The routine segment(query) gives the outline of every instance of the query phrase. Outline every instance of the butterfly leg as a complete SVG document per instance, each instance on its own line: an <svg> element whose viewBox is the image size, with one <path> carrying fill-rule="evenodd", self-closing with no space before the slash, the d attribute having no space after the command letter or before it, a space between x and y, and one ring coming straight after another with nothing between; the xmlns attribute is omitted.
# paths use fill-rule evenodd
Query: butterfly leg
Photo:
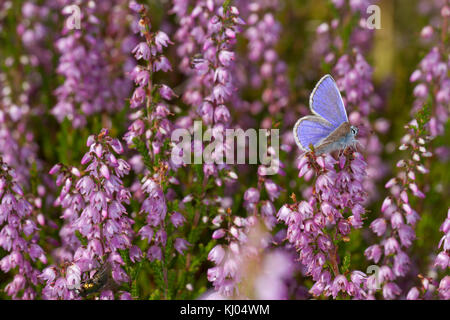
<svg viewBox="0 0 450 320"><path fill-rule="evenodd" d="M357 148L358 147L362 150L363 147L360 141L359 140L355 140L354 146L356 150Z"/></svg>

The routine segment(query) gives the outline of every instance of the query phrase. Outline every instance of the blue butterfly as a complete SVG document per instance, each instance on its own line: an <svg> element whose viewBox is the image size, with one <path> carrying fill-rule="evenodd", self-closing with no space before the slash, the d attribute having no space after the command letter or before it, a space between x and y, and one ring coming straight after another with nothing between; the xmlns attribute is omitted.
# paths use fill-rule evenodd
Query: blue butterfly
<svg viewBox="0 0 450 320"><path fill-rule="evenodd" d="M341 95L334 79L329 75L325 75L317 84L310 96L310 109L314 115L306 116L299 119L293 129L294 136L297 144L302 150L309 151L311 144L317 154L329 153L335 150L341 150L357 143L356 136L358 132L357 128L349 124L347 115Z"/></svg>

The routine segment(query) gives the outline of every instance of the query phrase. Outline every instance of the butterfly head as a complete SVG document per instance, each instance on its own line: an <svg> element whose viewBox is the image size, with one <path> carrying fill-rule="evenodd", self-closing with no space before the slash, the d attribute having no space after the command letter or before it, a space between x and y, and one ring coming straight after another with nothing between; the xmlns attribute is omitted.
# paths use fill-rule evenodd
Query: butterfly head
<svg viewBox="0 0 450 320"><path fill-rule="evenodd" d="M350 131L354 137L355 136L358 134L358 128L354 126L352 126L350 127Z"/></svg>

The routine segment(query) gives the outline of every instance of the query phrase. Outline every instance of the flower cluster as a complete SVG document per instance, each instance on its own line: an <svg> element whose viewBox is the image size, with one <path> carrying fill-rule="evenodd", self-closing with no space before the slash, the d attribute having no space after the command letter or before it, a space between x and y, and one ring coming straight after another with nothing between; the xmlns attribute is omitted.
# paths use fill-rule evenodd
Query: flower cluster
<svg viewBox="0 0 450 320"><path fill-rule="evenodd" d="M35 136L30 129L30 124L34 115L43 113L44 109L41 104L35 102L37 93L41 89L43 80L36 68L41 66L48 67L49 54L48 49L43 49L42 42L46 34L46 27L42 24L48 13L48 8L44 6L40 7L30 2L24 2L21 11L23 16L16 28L3 22L0 23L4 32L0 37L0 41L7 42L9 34L17 34L22 36L16 45L23 52L19 57L2 54L0 76L0 155L6 163L15 169L17 182L27 190L30 186L30 169L35 164L38 169L42 169L41 162L38 158L38 145L35 140ZM10 16L14 15L12 7L5 3L5 15ZM16 67L27 71L26 75L15 72Z"/></svg>
<svg viewBox="0 0 450 320"><path fill-rule="evenodd" d="M139 43L132 51L136 59L144 61L145 65L137 65L133 71L132 76L137 86L131 100L131 108L137 108L145 104L145 118L140 108L132 117L138 118L130 126L124 138L130 146L135 146L144 158L150 156L149 161L144 161L146 165L140 187L144 194L140 212L145 214L145 222L138 232L142 240L147 239L146 257L150 262L157 261L161 263L162 270L165 286L165 297L167 297L168 275L167 258L172 247L181 255L184 254L190 244L184 237L176 237L174 231L182 226L187 219L179 212L175 211L168 213L167 201L171 200L171 191L170 184L177 182L176 177L170 178L171 172L175 172L180 164L173 162L171 158L171 148L168 144L173 125L167 117L171 114L169 107L165 101L173 99L175 95L171 88L166 85L156 84L153 80L155 73L159 71L167 72L172 68L168 60L163 53L164 48L172 43L166 33L162 31L152 32L149 18L145 6L131 1L130 8L140 15L139 30L145 41ZM137 247L132 260L139 259L142 255L141 250ZM153 166L149 165L151 161Z"/></svg>
<svg viewBox="0 0 450 320"><path fill-rule="evenodd" d="M420 81L413 91L416 100L411 111L416 115L416 119L412 121L406 126L407 132L401 140L402 144L398 149L402 151L408 150L409 154L396 163L400 169L396 177L390 179L385 186L392 194L384 199L381 209L383 215L372 222L370 226L374 233L382 239L379 244L372 245L365 250L366 257L376 263L380 262L383 264L378 275L371 276L368 281L369 290L373 293L383 285L382 294L385 299L393 299L402 294L402 289L395 281L400 277L406 276L415 262L411 260L408 250L416 237L415 230L416 225L420 218L419 213L413 208L414 198L424 199L429 186L425 185L419 189L419 174L426 174L430 171L425 164L432 155L430 143L433 137L441 132L435 116L438 112L445 122L446 112L442 113L441 104L445 95L445 82L448 81L446 64L439 61L440 53L439 48L435 47L421 62L418 70L414 71L410 78L411 82ZM432 279L421 276L423 291L428 291L431 287ZM415 299L419 297L419 290L414 286L407 294L407 299ZM429 96L428 86L433 87L432 102L426 101ZM426 27L422 32L422 37L427 38L431 27ZM428 120L428 113L432 107L432 117ZM431 136L427 135L425 128L430 132ZM440 91L442 83L444 90ZM445 5L442 11L445 12Z"/></svg>
<svg viewBox="0 0 450 320"><path fill-rule="evenodd" d="M2 89L0 93L1 104L0 113L0 155L6 163L15 169L17 177L17 182L25 187L29 185L29 174L30 168L33 162L38 162L37 155L37 146L34 141L33 133L26 129L29 122L31 114L30 105L31 84L25 81L22 84L23 91L15 92L16 90L8 80L9 75L0 71L0 85ZM9 63L14 64L13 59ZM15 101L15 97L20 97Z"/></svg>
<svg viewBox="0 0 450 320"><path fill-rule="evenodd" d="M416 98L412 112L416 113L431 95L433 102L433 114L430 120L429 127L430 133L434 136L443 134L444 130L444 126L449 116L449 111L448 106L450 103L450 81L448 74L450 67L450 63L447 57L449 52L436 46L431 49L431 50L421 61L418 69L413 72L410 77L410 82L417 82L415 87L413 93ZM446 9L450 12L450 7Z"/></svg>
<svg viewBox="0 0 450 320"><path fill-rule="evenodd" d="M280 187L271 180L260 177L258 185L258 188L251 187L245 191L244 196L244 204L249 214L254 216L261 217L267 229L272 230L276 224L276 220L275 216L276 210L273 201L279 196L280 192ZM261 200L260 197L262 190L263 183L264 184L265 190L271 199L268 200Z"/></svg>
<svg viewBox="0 0 450 320"><path fill-rule="evenodd" d="M174 37L180 42L178 54L181 58L180 70L189 77L188 84L183 96L183 101L193 107L189 112L188 116L180 119L177 124L182 127L189 126L196 117L200 116L204 125L208 127L208 133L214 141L214 151L211 159L206 159L203 168L203 174L208 178L214 178L217 186L222 186L223 182L220 173L227 166L223 164L224 152L230 147L223 143L223 139L216 139L225 136L225 129L231 125L231 112L227 106L235 96L234 64L235 60L234 44L244 22L239 16L239 11L235 6L223 5L223 1L205 1L201 0L192 2L192 10L189 11L186 3L175 1L172 12L176 13L179 19L180 27ZM195 152L202 151L204 147L201 141L194 141L193 148ZM221 164L215 166L214 162Z"/></svg>
<svg viewBox="0 0 450 320"><path fill-rule="evenodd" d="M416 98L411 111L414 115L431 96L433 103L432 115L428 125L431 136L443 135L444 131L444 127L446 122L449 117L450 91L450 79L448 75L450 67L450 60L447 58L450 53L448 47L445 43L445 34L448 20L450 16L450 5L444 3L438 7L440 10L439 25L434 26L430 25L425 26L421 32L421 37L428 41L434 38L440 39L435 41L436 45L432 47L425 57L421 61L418 68L412 73L409 80L413 83L417 83L414 88L413 93Z"/></svg>
<svg viewBox="0 0 450 320"><path fill-rule="evenodd" d="M288 102L288 84L286 74L286 63L280 59L275 49L280 37L282 31L280 23L275 19L273 11L279 7L279 1L268 1L264 2L258 1L250 1L247 6L249 14L246 20L248 25L245 35L248 40L248 58L251 63L256 65L249 66L259 68L249 74L249 82L252 87L257 88L264 87L262 94L262 101L267 107L270 114L275 115L279 114L283 108L287 106ZM254 112L258 112L258 103L250 109Z"/></svg>
<svg viewBox="0 0 450 320"><path fill-rule="evenodd" d="M262 90L262 96L254 101L242 104L239 116L239 124L246 128L257 124L253 116L266 110L271 116L261 119L260 128L271 128L273 120L272 116L277 118L284 117L286 113L281 111L287 104L289 99L286 63L281 59L276 51L276 47L279 41L282 29L281 24L275 19L275 14L280 5L279 1L252 1L248 3L243 3L241 7L247 23L247 28L244 35L248 41L247 50L248 61L246 65L241 61L239 67L251 70L246 77L246 82L253 90ZM244 192L244 205L248 214L261 219L268 230L272 230L277 223L275 215L276 211L274 203L283 189L271 179L266 176L268 168L262 165L258 167L257 175L258 179L257 186L249 188ZM269 146L266 153L276 159L279 168L277 174L285 175L282 169L284 165L277 157L273 146ZM268 195L265 200L263 194Z"/></svg>
<svg viewBox="0 0 450 320"><path fill-rule="evenodd" d="M444 236L442 237L438 247L443 249L437 256L434 264L435 266L440 268L440 269L444 270L450 266L450 259L449 255L450 247L450 208L447 215L447 216L443 224L441 225L440 229L444 234Z"/></svg>
<svg viewBox="0 0 450 320"><path fill-rule="evenodd" d="M311 277L315 283L309 292L316 297L322 295L337 297L339 293L357 298L365 298L364 286L365 282L365 275L359 271L353 271L350 275L343 267L339 268L340 259L338 255L338 242L349 242L348 236L352 228L358 229L362 227L365 210L362 204L367 196L362 184L366 173L366 164L361 154L348 148L337 160L329 154L317 156L311 152L303 155L299 162L299 177L303 176L308 180L314 177L315 181L308 201L297 202L294 194L292 197L295 204L286 204L278 211L277 218L288 226L287 239L299 253L299 260L304 266L306 275Z"/></svg>
<svg viewBox="0 0 450 320"><path fill-rule="evenodd" d="M220 296L228 298L232 297L243 298L266 298L287 299L287 287L285 281L290 276L293 266L291 257L283 250L270 251L271 235L258 217L252 216L245 218L236 216L232 218L230 209L216 216L212 222L216 229L212 235L215 240L224 239L227 244L216 244L208 254L208 259L216 265L207 271L208 279L213 284L216 291ZM274 260L280 260L284 262L284 267L274 272L266 266ZM267 290L268 286L272 289Z"/></svg>
<svg viewBox="0 0 450 320"><path fill-rule="evenodd" d="M193 0L195 1L175 0L171 12L175 13L178 18L179 27L175 33L174 37L178 44L177 49L177 54L180 59L179 67L180 71L187 76L187 86L183 94L183 101L189 105L193 106L195 109L201 106L206 93L206 84L212 81L207 74L197 73L192 66L194 56L201 52L203 44L207 36L207 29L209 21L214 14L215 3L212 1ZM191 113L191 117L195 117L195 113ZM188 10L191 5L193 10Z"/></svg>
<svg viewBox="0 0 450 320"><path fill-rule="evenodd" d="M52 34L49 29L48 23L52 18L52 12L48 3L50 1L45 1L42 5L33 0L28 1L24 1L21 8L21 11L23 19L17 26L17 32L20 37L25 48L30 55L29 59L32 65L42 65L46 71L51 71L53 54L50 49L46 47L45 43Z"/></svg>
<svg viewBox="0 0 450 320"><path fill-rule="evenodd" d="M399 277L405 276L409 270L411 262L407 250L411 245L415 237L414 227L420 218L419 214L411 206L412 197L424 198L425 194L420 190L416 180L416 174L425 174L429 171L422 162L423 158L428 158L432 156L431 152L426 148L427 143L431 138L423 133L416 120L407 126L408 132L402 140L403 144L398 149L403 150L409 150L410 156L397 162L397 166L400 170L396 177L390 179L385 186L392 194L384 199L381 209L383 215L372 222L370 227L377 236L382 238L381 243L372 245L365 250L366 257L376 263L382 262L385 273L372 282L380 284L386 283L383 289L383 297L391 299L400 294L401 290L393 281ZM371 290L376 291L376 286L372 286Z"/></svg>
<svg viewBox="0 0 450 320"><path fill-rule="evenodd" d="M362 116L367 116L370 111L370 103L367 99L373 91L373 86L371 80L373 71L370 65L366 61L361 53L356 50L353 55L346 54L340 57L337 62L334 69L337 76L336 83L337 81L338 86L345 94L343 98L346 105L357 106Z"/></svg>
<svg viewBox="0 0 450 320"><path fill-rule="evenodd" d="M421 289L415 286L410 289L406 297L408 300L427 299L432 299L436 291L441 299L450 300L450 278L447 274L439 281L431 277L426 277L420 274L418 276L421 281ZM442 224L440 229L444 234L439 243L438 248L443 250L434 258L433 268L439 269L446 272L450 265L450 260L449 256L450 250L449 240L450 228L450 210L449 208L446 218Z"/></svg>
<svg viewBox="0 0 450 320"><path fill-rule="evenodd" d="M332 2L336 8L340 9L348 5L352 12L365 13L368 6L373 3L373 1L367 0L348 0L350 1L342 0L332 0Z"/></svg>
<svg viewBox="0 0 450 320"><path fill-rule="evenodd" d="M146 40L141 42L132 50L136 60L140 60L144 61L144 65L136 65L131 74L131 76L137 86L134 91L131 98L130 103L131 109L140 108L131 117L135 119L129 127L127 132L124 137L128 145L132 146L135 142L134 139L139 137L146 141L147 147L154 159L161 151L172 130L172 125L166 117L171 113L167 105L164 100L170 100L174 98L175 94L171 88L163 84L155 84L153 81L154 73L160 71L167 72L172 68L168 60L163 53L163 49L172 43L166 33L162 31L151 32L151 25L144 6L131 1L130 5L131 9L140 14L140 18L137 23L137 31ZM143 117L144 113L142 109L143 104L145 108L146 117Z"/></svg>
<svg viewBox="0 0 450 320"><path fill-rule="evenodd" d="M244 23L239 17L239 10L232 6L227 8L219 7L216 14L212 16L208 22L207 33L202 50L202 57L193 60L193 64L196 72L204 77L204 86L210 91L205 96L202 104L198 111L205 125L211 126L218 131L223 131L226 126L229 125L231 118L230 112L226 105L235 90L232 75L230 71L232 65L235 58L235 54L232 50L232 46L236 41L236 35L239 31L239 26Z"/></svg>
<svg viewBox="0 0 450 320"><path fill-rule="evenodd" d="M19 294L22 293L20 299L35 299L37 294L35 288L39 283L39 271L36 267L37 261L47 264L47 258L43 250L39 244L39 238L38 229L34 217L34 206L27 200L21 187L17 182L15 173L0 157L0 245L7 253L0 261L0 269L6 273L12 270L17 269L13 279L5 288L5 292L14 299L19 298Z"/></svg>
<svg viewBox="0 0 450 320"><path fill-rule="evenodd" d="M227 297L239 294L238 284L241 280L242 275L240 270L241 260L243 256L241 251L243 246L248 240L248 233L249 227L253 226L256 221L256 217L250 217L247 219L236 216L232 221L231 212L229 208L226 210L221 210L219 214L212 220L213 225L217 228L212 234L212 238L216 240L224 238L226 242L225 246L220 244L211 249L208 255L208 260L212 261L216 266L208 269L207 274L208 280L213 284L216 291L220 294Z"/></svg>
<svg viewBox="0 0 450 320"><path fill-rule="evenodd" d="M434 265L440 269L447 270L450 266L450 207L446 218L444 222L441 226L440 229L444 234L439 243L439 248L442 248L442 251L436 257ZM438 289L442 299L449 300L450 298L450 276L447 275L440 281Z"/></svg>
<svg viewBox="0 0 450 320"><path fill-rule="evenodd" d="M71 169L79 179L72 180L72 176L67 174L60 164L54 166L49 173L58 175L57 181L64 186L57 201L65 209L64 216L71 225L68 229L69 236L75 234L81 241L80 245L76 248L72 258L73 266L68 269L63 278L64 272L60 271L61 276L55 281L56 276L55 267L51 266L44 270L42 278L48 281L45 290L47 298L61 297L67 299L72 294L68 290L79 287L82 274L98 268L105 263L110 263L112 278L118 283L127 282L129 278L123 269L124 262L118 250L130 249L130 257L134 256L131 246L133 235L132 225L134 221L128 217L124 204L129 203L131 194L123 185L121 178L129 173L130 167L125 160L116 158L115 154L123 154L123 147L119 141L110 137L107 130L103 129L99 135L88 137L87 144L89 150L84 156L80 163L87 166L83 173L75 169ZM76 189L71 189L73 184ZM77 245L76 241L71 246Z"/></svg>
<svg viewBox="0 0 450 320"><path fill-rule="evenodd" d="M367 172L367 177L364 182L364 186L368 191L376 187L375 183L384 177L387 172L387 168L380 158L383 148L377 135L373 129L382 134L386 133L390 125L386 119L380 118L374 124L369 118L369 114L381 106L381 99L374 91L374 86L372 82L373 69L364 56L373 41L373 31L366 27L365 9L368 5L368 1L333 1L334 6L341 13L342 18L323 23L318 26L316 31L318 36L313 52L322 58L324 62L332 67L333 74L340 90L347 110L350 123L359 128L358 139L361 145L365 146L363 153L368 165ZM352 32L348 40L345 35L345 30L351 28ZM370 194L369 200L373 201L376 195ZM357 19L350 19L350 17L357 17Z"/></svg>
<svg viewBox="0 0 450 320"><path fill-rule="evenodd" d="M60 54L57 72L64 78L64 82L54 91L58 101L51 111L60 123L67 117L74 127L83 127L86 123L86 117L95 113L108 112L114 112L123 108L123 101L127 96L130 85L129 80L122 76L127 70L127 45L132 42L121 34L121 27L126 29L126 10L123 9L125 0L114 2L103 2L99 5L95 2L84 0L80 0L76 3L80 8L80 29L71 29L65 22L62 36L55 44ZM103 29L100 23L101 17L112 13L116 14L111 22L112 26ZM64 15L72 14L71 6L73 1L63 0L60 9ZM115 49L115 43L122 40L125 44L121 50ZM123 63L125 67L123 71L121 67Z"/></svg>
<svg viewBox="0 0 450 320"><path fill-rule="evenodd" d="M349 115L349 121L354 125L361 128L358 135L358 139L361 145L366 146L364 150L368 165L368 177L365 181L365 188L368 190L375 188L375 182L383 178L387 170L380 157L382 150L382 145L377 135L371 132L373 127L381 133L385 133L389 127L389 122L380 118L377 123L372 124L368 117L373 107L377 106L378 96L373 92L372 75L373 71L371 66L368 64L363 55L359 50L355 49L351 54L345 54L339 58L334 68L337 84L343 94L343 99L348 110L352 110Z"/></svg>
<svg viewBox="0 0 450 320"><path fill-rule="evenodd" d="M163 182L162 180L156 181L150 177L144 177L142 187L147 195L147 196L142 205L141 211L147 214L146 219L146 224L138 232L142 239L147 239L149 244L153 241L153 245L150 246L147 253L147 257L150 261L163 259L162 253L162 249L165 249L167 243L166 220L167 208L165 196L161 186ZM170 222L173 226L176 229L182 226L186 220L184 216L180 213L175 211L170 214ZM175 249L179 254L183 254L190 244L184 238L176 238L173 245ZM161 180L164 174L159 176Z"/></svg>

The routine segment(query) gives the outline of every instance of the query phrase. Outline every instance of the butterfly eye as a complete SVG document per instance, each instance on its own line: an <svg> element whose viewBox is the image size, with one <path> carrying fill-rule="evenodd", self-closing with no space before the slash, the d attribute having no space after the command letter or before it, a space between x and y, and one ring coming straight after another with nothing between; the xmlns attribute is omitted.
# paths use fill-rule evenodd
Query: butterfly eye
<svg viewBox="0 0 450 320"><path fill-rule="evenodd" d="M358 133L358 129L357 128L352 126L351 129L352 134L355 135Z"/></svg>

